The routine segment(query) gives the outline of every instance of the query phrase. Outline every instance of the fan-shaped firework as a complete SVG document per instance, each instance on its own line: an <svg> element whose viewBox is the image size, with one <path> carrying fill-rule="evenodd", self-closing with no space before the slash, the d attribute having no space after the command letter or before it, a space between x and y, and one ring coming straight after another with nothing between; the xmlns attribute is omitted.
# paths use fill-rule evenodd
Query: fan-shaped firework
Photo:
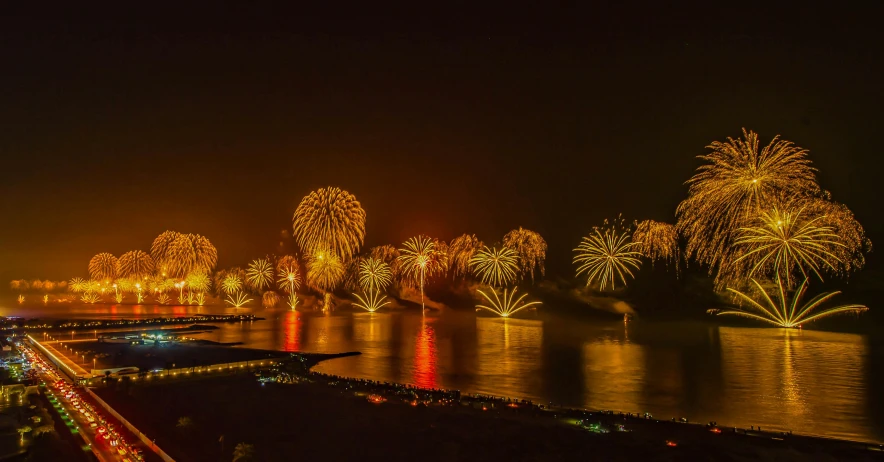
<svg viewBox="0 0 884 462"><path fill-rule="evenodd" d="M782 280L777 278L777 293L768 294L761 285L755 279L751 279L761 296L758 301L739 291L729 288L727 289L749 304L754 311L749 311L741 309L721 310L709 310L709 314L724 315L734 315L763 321L781 327L789 328L798 327L805 323L836 314L843 313L858 313L869 310L866 306L852 304L829 308L815 314L811 313L822 304L841 292L840 291L824 293L819 295L799 308L798 305L807 288L807 279L803 281L793 295L791 302L787 301L786 288Z"/></svg>
<svg viewBox="0 0 884 462"><path fill-rule="evenodd" d="M117 278L118 268L118 258L109 253L100 253L91 258L89 263L88 270L91 278L101 280L109 281Z"/></svg>
<svg viewBox="0 0 884 462"><path fill-rule="evenodd" d="M399 249L400 255L397 259L401 266L401 273L404 280L412 285L417 284L420 288L422 306L425 310L424 301L424 287L426 280L436 274L444 273L447 268L446 256L437 250L435 241L424 235L421 235L410 239L403 244L405 248Z"/></svg>
<svg viewBox="0 0 884 462"><path fill-rule="evenodd" d="M370 312L375 312L381 308L390 304L391 302L387 300L387 296L374 291L369 291L363 297L356 293L352 294L359 300L353 303L354 306Z"/></svg>
<svg viewBox="0 0 884 462"><path fill-rule="evenodd" d="M85 292L81 297L81 301L88 304L92 304L96 303L101 300L100 299L100 298L96 293L92 292Z"/></svg>
<svg viewBox="0 0 884 462"><path fill-rule="evenodd" d="M118 260L119 267L118 276L127 278L142 279L152 275L155 269L155 263L152 257L144 251L139 250L135 250L124 253L120 256Z"/></svg>
<svg viewBox="0 0 884 462"><path fill-rule="evenodd" d="M792 287L793 271L796 267L800 272L804 281L808 278L808 272L812 272L822 279L819 270L822 265L836 272L841 260L832 252L842 244L838 235L834 234L831 228L819 225L823 217L809 217L803 216L804 209L793 211L774 210L762 212L756 226L740 228L740 233L734 244L743 250L742 256L734 260L735 266L745 262L748 267L748 278L758 273L767 276L775 276L782 279L788 286Z"/></svg>
<svg viewBox="0 0 884 462"><path fill-rule="evenodd" d="M743 129L743 139L730 139L726 142L714 142L708 147L712 152L699 158L709 163L698 168L698 172L688 182L690 195L677 208L677 229L687 240L686 255L694 257L701 263L709 265L710 272L730 266L734 257L733 240L738 229L744 226L762 210L770 208L780 197L807 197L818 191L814 170L810 165L806 150L776 137L760 151L757 133ZM719 287L726 282L717 277Z"/></svg>
<svg viewBox="0 0 884 462"><path fill-rule="evenodd" d="M511 231L504 236L503 241L504 246L515 251L518 257L518 261L519 271L522 276L529 275L533 283L535 276L535 272L539 272L541 276L545 274L545 267L544 263L547 249L547 242L541 237L539 233L519 227L518 229Z"/></svg>
<svg viewBox="0 0 884 462"><path fill-rule="evenodd" d="M497 287L501 287L506 286L515 281L517 275L518 265L518 258L516 252L510 248L504 247L500 249L484 247L470 260L470 266L474 274L479 277L482 282Z"/></svg>
<svg viewBox="0 0 884 462"><path fill-rule="evenodd" d="M617 224L609 225L606 220L606 227L594 229L581 243L575 250L576 254L573 261L578 265L577 276L587 272L587 286L596 282L600 282L600 290L605 290L609 284L612 290L616 288L616 280L619 279L623 285L626 285L626 276L634 277L631 269L639 269L641 262L640 244L631 241L631 233L627 231L620 231Z"/></svg>
<svg viewBox="0 0 884 462"><path fill-rule="evenodd" d="M225 301L235 308L239 308L247 303L252 301L252 299L248 298L244 292L237 292L228 296Z"/></svg>
<svg viewBox="0 0 884 462"><path fill-rule="evenodd" d="M80 293L85 291L87 286L86 282L81 278L76 277L71 279L68 286L69 290L75 293Z"/></svg>
<svg viewBox="0 0 884 462"><path fill-rule="evenodd" d="M167 256L162 260L170 273L180 277L195 272L210 273L217 263L217 250L207 238L198 234L180 234L168 245Z"/></svg>
<svg viewBox="0 0 884 462"><path fill-rule="evenodd" d="M304 254L310 255L320 251L337 255L340 258L346 259L354 255L363 242L365 234L365 213L355 196L348 192L335 187L317 189L302 199L293 216L293 227L294 235Z"/></svg>
<svg viewBox="0 0 884 462"><path fill-rule="evenodd" d="M258 291L262 291L265 287L269 287L273 281L273 266L268 259L256 259L248 266L246 282Z"/></svg>
<svg viewBox="0 0 884 462"><path fill-rule="evenodd" d="M381 292L392 282L392 274L389 265L378 259L372 258L362 259L360 264L359 279L360 284L365 291L370 292L370 291Z"/></svg>
<svg viewBox="0 0 884 462"><path fill-rule="evenodd" d="M268 290L263 293L262 298L262 305L269 308L273 308L277 305L279 300L279 296L276 292Z"/></svg>
<svg viewBox="0 0 884 462"><path fill-rule="evenodd" d="M671 224L649 220L645 220L637 223L632 236L633 242L640 244L640 252L646 257L650 259L652 263L656 261L663 261L667 263L676 263L676 268L679 260L678 235L676 228Z"/></svg>
<svg viewBox="0 0 884 462"><path fill-rule="evenodd" d="M452 270L453 276L462 276L470 273L470 261L480 249L484 248L484 244L479 240L475 234L464 234L450 241L448 253L449 264Z"/></svg>
<svg viewBox="0 0 884 462"><path fill-rule="evenodd" d="M229 274L222 280L221 287L223 292L229 295L238 292L242 289L242 279L238 275L234 274Z"/></svg>
<svg viewBox="0 0 884 462"><path fill-rule="evenodd" d="M528 295L523 293L519 298L514 300L518 288L513 288L512 292L504 288L503 297L499 297L496 291L492 287L491 292L493 298L488 295L482 290L477 290L488 302L490 306L482 305L476 305L477 311L483 309L494 313L502 317L506 318L522 310L533 307L539 306L542 302L524 302L524 298Z"/></svg>
<svg viewBox="0 0 884 462"><path fill-rule="evenodd" d="M333 253L325 251L317 251L308 262L307 267L307 275L306 280L308 285L320 291L327 292L334 290L341 281L344 275L344 266L339 257Z"/></svg>

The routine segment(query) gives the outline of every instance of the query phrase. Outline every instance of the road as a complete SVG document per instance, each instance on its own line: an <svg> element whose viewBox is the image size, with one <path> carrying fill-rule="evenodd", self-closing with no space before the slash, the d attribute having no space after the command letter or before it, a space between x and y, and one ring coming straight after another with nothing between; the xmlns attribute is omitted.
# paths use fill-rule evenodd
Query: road
<svg viewBox="0 0 884 462"><path fill-rule="evenodd" d="M98 460L105 462L129 461L122 456L102 438L98 438L96 429L91 428L90 424L82 412L78 411L72 404L73 399L65 398L62 393L51 385L62 379L68 386L67 390L71 390L79 396L84 393L71 387L70 379L55 371L55 367L41 355L39 350L25 345L19 346L30 353L32 359L32 364L38 372L38 378L46 384L45 392L47 398L61 416L65 424L72 432L79 435L91 449Z"/></svg>

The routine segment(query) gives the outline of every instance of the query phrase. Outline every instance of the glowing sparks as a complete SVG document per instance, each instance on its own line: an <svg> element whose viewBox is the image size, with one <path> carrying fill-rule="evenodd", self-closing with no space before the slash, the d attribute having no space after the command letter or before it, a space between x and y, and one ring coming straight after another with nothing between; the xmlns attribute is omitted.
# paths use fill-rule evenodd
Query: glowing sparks
<svg viewBox="0 0 884 462"><path fill-rule="evenodd" d="M363 289L368 292L374 291L379 292L385 290L392 280L392 273L389 266L381 260L373 258L367 258L360 261L359 274L359 282Z"/></svg>
<svg viewBox="0 0 884 462"><path fill-rule="evenodd" d="M356 293L352 294L359 300L353 303L354 306L370 312L375 312L381 308L390 304L391 302L387 300L386 296L375 291L369 291L363 297Z"/></svg>
<svg viewBox="0 0 884 462"><path fill-rule="evenodd" d="M85 303L90 304L94 304L101 300L97 293L91 292L86 292L82 295L81 300Z"/></svg>
<svg viewBox="0 0 884 462"><path fill-rule="evenodd" d="M75 293L81 293L86 291L87 286L86 281L79 277L75 277L70 280L68 286L69 290Z"/></svg>
<svg viewBox="0 0 884 462"><path fill-rule="evenodd" d="M449 263L452 270L453 276L463 276L470 273L470 262L477 252L483 248L484 244L473 234L464 234L450 241L448 251Z"/></svg>
<svg viewBox="0 0 884 462"><path fill-rule="evenodd" d="M221 285L222 291L228 295L238 292L242 289L242 279L238 275L234 274L228 274L222 281Z"/></svg>
<svg viewBox="0 0 884 462"><path fill-rule="evenodd" d="M424 288L426 280L436 274L444 273L447 269L447 256L437 249L437 242L424 235L421 235L410 239L403 244L404 248L399 249L400 254L398 258L402 271L402 276L407 282L419 284L421 296L422 309L425 309L424 298Z"/></svg>
<svg viewBox="0 0 884 462"><path fill-rule="evenodd" d="M268 308L273 308L278 304L279 300L279 296L276 292L267 290L263 293L262 298L262 305Z"/></svg>
<svg viewBox="0 0 884 462"><path fill-rule="evenodd" d="M155 238L151 246L150 253L157 267L163 268L168 266L169 249L171 245L181 234L177 232L168 230L162 233Z"/></svg>
<svg viewBox="0 0 884 462"><path fill-rule="evenodd" d="M740 234L734 243L745 251L733 264L746 262L749 267L747 276L751 277L758 273L762 275L781 278L788 286L792 286L792 275L795 268L799 270L804 280L808 279L808 272L814 273L822 280L819 269L826 266L835 273L842 260L834 253L838 247L843 245L838 237L829 226L821 226L823 217L802 217L803 208L796 211L783 211L774 208L771 212L762 212L757 226L740 228Z"/></svg>
<svg viewBox="0 0 884 462"><path fill-rule="evenodd" d="M483 309L494 313L502 317L507 318L520 311L541 305L541 302L536 301L532 302L524 302L525 297L529 294L522 294L519 298L515 299L517 288L513 288L511 293L508 288L503 291L503 298L499 297L496 291L492 288L491 292L493 298L481 290L477 290L487 301L490 306L484 305L476 305L477 311Z"/></svg>
<svg viewBox="0 0 884 462"><path fill-rule="evenodd" d="M470 260L470 266L475 275L479 277L483 283L496 287L504 287L515 281L517 275L518 265L518 258L516 252L510 248L504 247L499 249L484 247Z"/></svg>
<svg viewBox="0 0 884 462"><path fill-rule="evenodd" d="M246 280L250 286L260 292L265 288L270 286L273 281L273 266L268 259L255 259L248 267L246 273L247 276Z"/></svg>
<svg viewBox="0 0 884 462"><path fill-rule="evenodd" d="M574 263L579 265L576 273L579 277L584 271L587 275L587 287L598 282L602 291L610 285L611 289L615 289L617 279L625 286L627 276L633 279L632 269L639 270L641 263L641 254L638 250L642 244L632 242L630 231L620 231L617 223L609 226L606 220L606 226L602 228L595 228L588 236L583 238L581 243L575 250Z"/></svg>
<svg viewBox="0 0 884 462"><path fill-rule="evenodd" d="M757 133L743 129L743 139L730 139L726 142L714 142L708 147L712 152L699 158L709 163L698 168L698 172L688 182L690 195L677 208L677 229L687 240L686 255L695 257L700 263L708 265L711 272L729 266L734 259L733 238L738 229L757 216L760 211L771 208L780 197L809 197L819 190L806 150L776 137L760 151ZM719 285L725 283L720 273L715 277Z"/></svg>
<svg viewBox="0 0 884 462"><path fill-rule="evenodd" d="M236 308L240 308L247 303L251 302L253 300L249 298L244 292L237 292L234 294L229 294L225 301L232 306Z"/></svg>
<svg viewBox="0 0 884 462"><path fill-rule="evenodd" d="M217 250L207 238L198 234L184 234L178 233L174 240L169 243L166 249L166 255L161 258L162 266L167 268L170 274L181 277L194 272L210 273L214 268L217 262Z"/></svg>
<svg viewBox="0 0 884 462"><path fill-rule="evenodd" d="M365 236L365 213L355 196L348 192L335 187L317 189L302 199L293 216L293 233L304 254L314 254L318 251L334 254L343 259L351 258L362 244Z"/></svg>
<svg viewBox="0 0 884 462"><path fill-rule="evenodd" d="M159 293L156 297L155 299L157 303L162 305L166 305L169 303L170 299L169 295L165 293Z"/></svg>
<svg viewBox="0 0 884 462"><path fill-rule="evenodd" d="M807 279L803 281L793 295L790 303L787 299L786 288L778 277L777 282L777 292L769 295L756 280L752 279L761 296L758 301L739 291L730 288L726 289L733 293L748 304L753 311L740 309L726 310L709 310L709 314L741 316L769 323L781 327L789 328L800 327L805 323L836 314L847 313L860 313L868 310L866 306L851 304L825 309L817 313L811 314L822 304L840 293L840 291L822 293L801 307L798 306L807 288Z"/></svg>
<svg viewBox="0 0 884 462"><path fill-rule="evenodd" d="M99 280L113 280L117 278L118 268L118 259L110 253L99 253L90 259L88 270L91 278Z"/></svg>
<svg viewBox="0 0 884 462"><path fill-rule="evenodd" d="M23 304L25 300L25 296L20 294L17 298L17 302L20 304Z"/></svg>
<svg viewBox="0 0 884 462"><path fill-rule="evenodd" d="M152 275L155 269L155 263L152 257L144 251L138 250L134 250L123 254L119 257L118 262L119 267L117 276L127 278L142 279Z"/></svg>
<svg viewBox="0 0 884 462"><path fill-rule="evenodd" d="M652 262L661 261L668 263L678 263L679 259L678 234L675 226L667 223L659 222L652 220L645 220L640 222L636 223L635 230L632 236L633 241L640 244L640 252Z"/></svg>
<svg viewBox="0 0 884 462"><path fill-rule="evenodd" d="M523 277L529 274L533 282L535 278L535 272L539 273L541 276L545 274L545 260L547 248L547 242L536 232L519 227L518 229L511 231L504 236L503 241L504 246L514 250L518 257L519 272Z"/></svg>
<svg viewBox="0 0 884 462"><path fill-rule="evenodd" d="M307 275L306 280L308 285L320 291L327 292L334 290L341 281L344 275L344 266L339 257L333 253L325 251L317 251L307 263Z"/></svg>

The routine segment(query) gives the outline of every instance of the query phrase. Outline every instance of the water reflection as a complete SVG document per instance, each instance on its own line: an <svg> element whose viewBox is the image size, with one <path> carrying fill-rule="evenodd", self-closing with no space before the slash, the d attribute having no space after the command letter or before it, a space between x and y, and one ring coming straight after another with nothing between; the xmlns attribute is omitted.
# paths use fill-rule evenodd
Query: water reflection
<svg viewBox="0 0 884 462"><path fill-rule="evenodd" d="M627 412L650 412L659 418L686 417L693 421L717 420L722 425L754 426L873 441L884 441L884 401L874 392L883 382L880 364L884 361L884 346L862 335L762 328L730 328L701 323L584 322L544 314L543 319L499 319L456 311L423 318L419 313L341 313L321 315L280 310L255 310L265 321L225 324L199 337L220 342L244 342L247 347L288 351L336 352L360 351L362 355L323 362L318 370L341 375L529 399L591 409L612 409ZM29 308L42 311L21 312L18 306L0 310L0 314L11 315L82 318L86 317L183 316L198 313L202 308L177 306L83 305L79 306ZM232 313L236 310L206 306L206 313Z"/></svg>

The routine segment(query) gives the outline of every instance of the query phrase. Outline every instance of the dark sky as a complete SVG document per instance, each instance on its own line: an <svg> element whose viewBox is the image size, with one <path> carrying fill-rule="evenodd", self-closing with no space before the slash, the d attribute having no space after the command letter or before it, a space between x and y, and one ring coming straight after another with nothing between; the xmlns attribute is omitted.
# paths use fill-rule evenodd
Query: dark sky
<svg viewBox="0 0 884 462"><path fill-rule="evenodd" d="M880 2L828 2L828 9L707 2L700 7L608 2L555 11L529 8L454 6L447 10L384 11L378 7L353 10L341 3L319 2L321 10L209 7L127 11L122 9L17 11L4 4L0 22L0 194L0 279L85 277L87 260L97 252L148 249L152 238L165 229L204 234L218 246L221 266L238 265L272 250L302 196L318 187L335 184L355 194L368 213L367 244L397 243L420 232L446 239L472 231L490 244L518 225L537 230L547 237L553 273L568 273L572 249L590 227L621 212L630 219L674 220L675 209L707 143L740 134L741 126L757 130L765 141L778 134L809 149L822 186L852 208L874 242L884 236L879 208L882 111L884 104L882 8ZM880 266L873 252L868 264Z"/></svg>

